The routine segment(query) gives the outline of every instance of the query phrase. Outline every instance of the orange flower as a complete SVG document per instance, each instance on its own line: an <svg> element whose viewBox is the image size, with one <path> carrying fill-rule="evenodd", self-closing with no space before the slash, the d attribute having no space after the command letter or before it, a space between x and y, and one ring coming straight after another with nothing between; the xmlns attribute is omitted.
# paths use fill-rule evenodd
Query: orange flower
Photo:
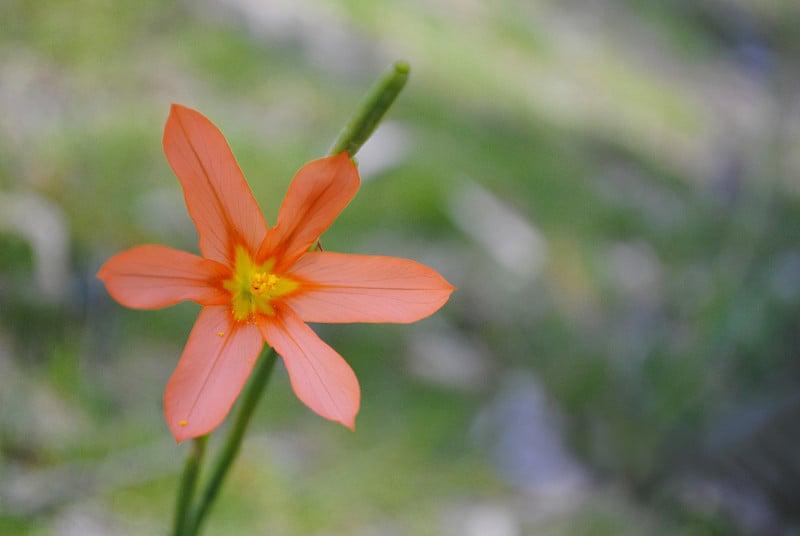
<svg viewBox="0 0 800 536"><path fill-rule="evenodd" d="M312 161L301 168L290 185L274 227L269 228L222 133L204 115L185 107L173 104L165 129L163 144L166 156L183 187L187 209L197 228L202 257L159 245L140 245L110 258L97 273L114 299L127 307L152 310L190 299L203 306L164 394L165 417L177 442L203 435L215 429L230 411L266 341L283 358L293 389L300 400L320 415L353 429L360 402L360 389L354 373L341 356L318 337L304 322L340 323L359 322L415 322L433 313L446 302L454 288L433 270L415 262L397 258L308 251L354 196L361 180L347 153Z"/></svg>

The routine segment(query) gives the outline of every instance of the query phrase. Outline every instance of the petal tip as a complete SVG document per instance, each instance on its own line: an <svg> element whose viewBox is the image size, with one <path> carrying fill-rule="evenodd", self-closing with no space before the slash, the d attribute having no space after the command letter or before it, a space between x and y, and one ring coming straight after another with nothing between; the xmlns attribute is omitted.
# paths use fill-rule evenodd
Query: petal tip
<svg viewBox="0 0 800 536"><path fill-rule="evenodd" d="M323 417L344 427L354 432L356 427L356 420L360 407L360 393L359 395L359 400L353 409L353 413L349 415L344 412L338 415L333 415L323 416Z"/></svg>
<svg viewBox="0 0 800 536"><path fill-rule="evenodd" d="M171 103L167 120L167 127L175 121L181 121L181 119L185 118L191 115L201 115L198 111L178 103Z"/></svg>
<svg viewBox="0 0 800 536"><path fill-rule="evenodd" d="M197 438L208 434L216 428L206 425L198 426L196 422L192 427L187 420L180 420L176 421L168 417L167 422L169 428L177 445L187 440Z"/></svg>
<svg viewBox="0 0 800 536"><path fill-rule="evenodd" d="M172 433L176 445L180 445L182 443L187 440L192 439L199 437L204 434L191 435L193 434L178 434L173 430Z"/></svg>
<svg viewBox="0 0 800 536"><path fill-rule="evenodd" d="M340 421L340 425L341 424L347 428L352 432L355 432L355 427L356 429L355 422L355 417L353 417L353 419L348 422L342 421Z"/></svg>
<svg viewBox="0 0 800 536"><path fill-rule="evenodd" d="M170 114L174 113L178 113L191 110L191 109L183 105L176 103L171 103L170 108Z"/></svg>

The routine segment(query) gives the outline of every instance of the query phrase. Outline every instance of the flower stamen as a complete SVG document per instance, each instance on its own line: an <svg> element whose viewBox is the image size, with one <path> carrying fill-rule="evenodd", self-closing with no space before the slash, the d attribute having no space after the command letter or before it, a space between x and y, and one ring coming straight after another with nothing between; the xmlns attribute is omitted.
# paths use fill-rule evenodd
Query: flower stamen
<svg viewBox="0 0 800 536"><path fill-rule="evenodd" d="M252 321L255 314L274 315L275 311L273 306L274 302L294 292L300 286L298 282L284 275L272 272L276 259L269 259L263 263L257 264L245 248L240 246L236 250L233 272L231 278L223 281L223 287L230 292L233 318L239 322Z"/></svg>
<svg viewBox="0 0 800 536"><path fill-rule="evenodd" d="M272 273L256 272L250 277L250 293L255 296L259 296L272 290L275 288L279 281L279 277Z"/></svg>

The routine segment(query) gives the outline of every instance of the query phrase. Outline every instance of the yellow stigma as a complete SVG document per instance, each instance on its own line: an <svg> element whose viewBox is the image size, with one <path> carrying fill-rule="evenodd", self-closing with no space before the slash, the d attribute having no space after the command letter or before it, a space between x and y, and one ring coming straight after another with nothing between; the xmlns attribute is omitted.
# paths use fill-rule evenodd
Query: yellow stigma
<svg viewBox="0 0 800 536"><path fill-rule="evenodd" d="M275 265L275 259L270 259L259 265L254 262L245 248L238 246L236 250L232 277L222 283L224 288L230 292L233 318L238 321L250 321L257 313L269 315L274 314L273 302L291 293L299 287L299 282L272 271Z"/></svg>

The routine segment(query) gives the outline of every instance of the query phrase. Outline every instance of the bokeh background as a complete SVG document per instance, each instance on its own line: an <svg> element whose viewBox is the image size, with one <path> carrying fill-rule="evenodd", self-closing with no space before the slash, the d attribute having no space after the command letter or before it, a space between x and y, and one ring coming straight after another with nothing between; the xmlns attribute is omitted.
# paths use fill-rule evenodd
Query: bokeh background
<svg viewBox="0 0 800 536"><path fill-rule="evenodd" d="M162 418L160 398L199 308L191 303L156 312L129 311L112 302L93 274L108 256L146 241L196 251L196 235L159 141L171 101L198 108L222 128L270 222L290 179L302 163L322 155L371 82L395 59L407 59L413 68L410 84L359 158L364 184L356 199L323 239L327 250L412 257L437 269L460 288L440 314L412 326L315 326L321 336L349 360L362 382L363 405L355 434L317 417L295 400L284 370L278 369L206 530L206 534L428 536L797 534L800 509L800 340L800 3L750 0L597 1L453 0L414 1L228 0L115 2L110 0L1 0L0 5L0 533L41 535L166 534L176 485L188 445L175 446Z"/></svg>

